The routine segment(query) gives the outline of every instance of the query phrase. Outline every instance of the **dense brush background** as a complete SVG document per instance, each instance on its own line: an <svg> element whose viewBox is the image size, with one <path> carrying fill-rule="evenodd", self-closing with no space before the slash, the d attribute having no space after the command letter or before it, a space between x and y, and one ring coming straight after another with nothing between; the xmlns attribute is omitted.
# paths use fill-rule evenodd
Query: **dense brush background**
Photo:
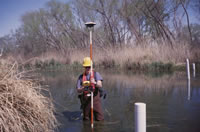
<svg viewBox="0 0 200 132"><path fill-rule="evenodd" d="M171 62L176 64L181 63L187 58L197 61L199 57L200 39L200 27L199 23L193 21L189 18L197 16L196 19L199 19L199 13L200 5L198 0L114 0L72 0L65 3L54 0L50 0L44 7L37 10L25 13L21 18L23 24L16 30L10 34L0 38L0 47L4 57L7 56L12 56L21 61L25 61L31 58L36 57L42 61L45 59L53 59L64 64L72 64L75 62L80 62L84 56L89 56L89 33L84 24L85 22L92 21L96 22L93 34L94 60L99 63L107 65L106 63L118 63L122 65L128 61L133 62L154 62L161 61L164 63Z"/></svg>

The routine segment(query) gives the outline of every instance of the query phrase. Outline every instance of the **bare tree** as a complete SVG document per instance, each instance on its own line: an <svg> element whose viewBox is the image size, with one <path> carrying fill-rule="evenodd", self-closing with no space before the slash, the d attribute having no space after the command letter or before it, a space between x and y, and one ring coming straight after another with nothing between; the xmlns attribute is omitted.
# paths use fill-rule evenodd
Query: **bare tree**
<svg viewBox="0 0 200 132"><path fill-rule="evenodd" d="M183 39L185 29L183 21L182 23L183 18L187 18L187 26L189 34L190 42L192 42L193 36L193 30L190 26L190 21L188 11L188 6L191 1L189 0L121 0L72 0L67 3L60 2L55 0L47 1L46 7L27 13L22 16L22 25L15 33L12 37L14 38L17 46L25 55L36 56L47 51L52 50L65 54L69 54L71 48L86 48L88 45L89 36L86 30L84 23L90 21L94 21L98 24L95 28L94 37L95 46L104 47L121 47L128 44L142 44L145 40L150 38L151 40L156 41L165 40L173 48L175 41Z"/></svg>
<svg viewBox="0 0 200 132"><path fill-rule="evenodd" d="M190 26L190 22L189 15L187 11L186 7L183 2L184 1L180 0L181 5L184 10L184 11L186 15L187 21L187 25L190 38L190 44L192 44L192 35Z"/></svg>

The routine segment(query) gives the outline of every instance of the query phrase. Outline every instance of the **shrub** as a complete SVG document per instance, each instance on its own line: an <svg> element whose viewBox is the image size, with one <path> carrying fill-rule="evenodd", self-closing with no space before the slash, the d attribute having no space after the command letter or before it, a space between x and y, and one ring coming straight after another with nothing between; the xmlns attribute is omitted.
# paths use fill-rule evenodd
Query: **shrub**
<svg viewBox="0 0 200 132"><path fill-rule="evenodd" d="M54 107L50 99L42 95L40 92L43 88L36 82L23 76L22 72L18 72L18 68L16 63L12 64L14 65L0 65L0 130L3 132L39 132L43 131L45 132L49 131L53 131L56 126L57 121L53 113L54 111Z"/></svg>

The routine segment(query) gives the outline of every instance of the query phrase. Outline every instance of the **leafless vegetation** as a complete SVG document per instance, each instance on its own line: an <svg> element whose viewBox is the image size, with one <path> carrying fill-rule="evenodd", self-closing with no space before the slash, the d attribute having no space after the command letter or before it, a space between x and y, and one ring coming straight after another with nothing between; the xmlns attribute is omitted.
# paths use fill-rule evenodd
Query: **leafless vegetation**
<svg viewBox="0 0 200 132"><path fill-rule="evenodd" d="M37 57L47 53L58 53L63 56L72 57L73 51L80 51L83 49L88 48L89 34L84 24L85 22L94 21L98 24L95 27L93 41L95 47L102 51L118 49L116 50L126 49L122 47L131 47L136 48L137 46L142 47L151 47L152 43L156 43L158 45L156 48L165 46L169 49L170 53L176 54L177 52L176 46L185 48L185 43L188 43L187 49L192 58L199 51L200 35L200 24L192 22L191 23L189 10L195 12L199 12L199 4L198 0L121 0L72 0L65 3L54 0L50 0L45 7L38 10L26 13L21 17L22 26L16 30L13 34L0 38L0 46L5 49L4 54L21 55L19 56L26 59L28 58ZM186 51L177 51L179 53ZM182 54L177 55L181 56Z"/></svg>
<svg viewBox="0 0 200 132"><path fill-rule="evenodd" d="M19 72L18 70L17 63L11 64L13 63L8 63L5 61L1 60L0 69L0 131L3 132L28 132L26 131L33 132L39 132L43 131L45 132L49 131L53 131L56 126L56 120L53 111L54 111L54 107L50 99L44 96L39 92L42 88L39 84L34 81L23 76L24 74L23 72Z"/></svg>

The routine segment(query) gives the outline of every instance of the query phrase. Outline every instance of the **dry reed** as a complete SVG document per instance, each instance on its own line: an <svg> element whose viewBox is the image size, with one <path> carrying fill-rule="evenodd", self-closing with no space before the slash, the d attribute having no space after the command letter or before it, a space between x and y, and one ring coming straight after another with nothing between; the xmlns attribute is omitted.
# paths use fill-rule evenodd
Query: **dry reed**
<svg viewBox="0 0 200 132"><path fill-rule="evenodd" d="M185 59L188 58L193 61L197 61L200 55L199 52L200 49L191 49L190 45L184 41L173 44L173 48L172 49L171 45L163 42L159 43L153 41L151 42L145 42L141 44L137 45L131 44L126 46L120 47L102 47L100 48L94 44L93 51L93 59L96 66L110 67L117 66L123 67L129 64L138 64L141 66L147 64L151 64L155 62L161 62L165 64L170 63L174 64L175 65L182 65L185 63ZM70 50L66 54L62 54L58 51L50 52L45 53L33 59L34 61L30 62L34 65L38 61L40 61L44 63L46 62L50 63L51 60L55 60L53 61L60 64L81 64L84 57L89 56L90 56L90 52L89 46L85 48L69 49Z"/></svg>
<svg viewBox="0 0 200 132"><path fill-rule="evenodd" d="M39 84L31 79L27 79L27 78L23 76L23 72L19 72L18 70L17 63L11 64L10 62L9 64L1 61L0 68L0 131L3 132L41 132L54 131L57 122L53 112L54 112L54 107L50 99L44 96L40 93L41 87Z"/></svg>
<svg viewBox="0 0 200 132"><path fill-rule="evenodd" d="M169 44L162 44L154 43L150 42L152 43L147 43L135 46L126 46L119 48L96 48L94 47L93 51L94 61L95 61L97 65L102 65L103 62L108 63L113 61L116 65L120 65L123 66L127 61L132 62L143 64L146 63L159 62L168 63L170 62L175 64L184 63L186 58L188 58L192 59L193 55L188 44L184 42L173 45L173 49ZM70 56L71 64L75 61L82 63L82 61L85 56L89 56L89 47L88 49L84 49L78 50L73 52Z"/></svg>

